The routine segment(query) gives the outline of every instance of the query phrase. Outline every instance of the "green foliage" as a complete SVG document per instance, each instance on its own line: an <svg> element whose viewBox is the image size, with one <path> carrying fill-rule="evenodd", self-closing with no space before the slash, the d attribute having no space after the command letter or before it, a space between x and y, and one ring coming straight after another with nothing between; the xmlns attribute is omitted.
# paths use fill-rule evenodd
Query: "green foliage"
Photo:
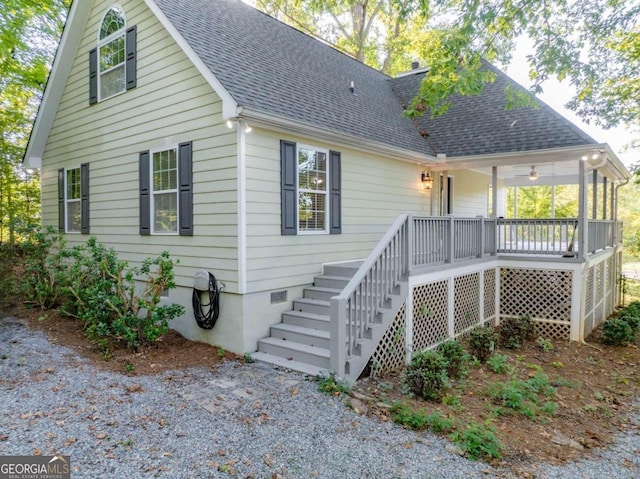
<svg viewBox="0 0 640 479"><path fill-rule="evenodd" d="M476 327L470 333L467 342L469 353L476 357L479 361L484 362L489 358L495 349L498 340L498 336L494 329L490 327Z"/></svg>
<svg viewBox="0 0 640 479"><path fill-rule="evenodd" d="M468 362L468 357L461 343L456 340L449 340L439 346L438 351L447 363L446 369L449 377L456 379L460 378L463 373Z"/></svg>
<svg viewBox="0 0 640 479"><path fill-rule="evenodd" d="M538 337L536 340L536 344L545 352L550 352L554 350L554 346L552 342L551 341L547 339L542 337Z"/></svg>
<svg viewBox="0 0 640 479"><path fill-rule="evenodd" d="M404 372L403 381L412 393L427 400L439 400L442 396L444 389L450 386L447 370L448 363L442 355L436 351L421 351L413 354L411 361Z"/></svg>
<svg viewBox="0 0 640 479"><path fill-rule="evenodd" d="M532 338L535 333L535 326L528 316L521 316L518 318L507 318L501 321L499 329L500 345L505 348L510 349L518 349L521 347L525 340Z"/></svg>
<svg viewBox="0 0 640 479"><path fill-rule="evenodd" d="M484 423L472 422L467 425L464 430L456 432L451 435L451 439L472 459L476 460L481 459L499 459L501 456L501 451L504 447L496 434L495 429L488 420Z"/></svg>
<svg viewBox="0 0 640 479"><path fill-rule="evenodd" d="M508 373L511 369L508 363L509 361L509 356L499 354L495 354L487 359L486 363L492 372L499 374L504 374Z"/></svg>
<svg viewBox="0 0 640 479"><path fill-rule="evenodd" d="M603 333L603 343L616 346L623 346L633 342L635 336L632 328L627 321L617 318L610 318L604 322L602 331Z"/></svg>
<svg viewBox="0 0 640 479"><path fill-rule="evenodd" d="M488 388L488 394L499 407L498 414L504 414L512 411L523 415L531 419L536 418L538 414L552 415L555 411L558 405L547 404L546 399L550 399L554 397L556 393L556 389L550 384L549 379L543 372L536 372L531 378L524 380L513 378L506 382L498 382L491 384Z"/></svg>
<svg viewBox="0 0 640 479"><path fill-rule="evenodd" d="M28 242L23 243L25 253L21 286L21 290L27 302L35 305L42 309L51 309L59 307L68 295L69 275L69 262L70 252L66 248L66 242L63 236L56 232L53 227L33 234Z"/></svg>
<svg viewBox="0 0 640 479"><path fill-rule="evenodd" d="M422 409L415 409L401 402L395 402L390 410L392 419L397 423L414 430L423 430L428 427L434 432L438 434L447 432L452 430L454 424L452 420L444 416L438 411L428 414Z"/></svg>
<svg viewBox="0 0 640 479"><path fill-rule="evenodd" d="M349 394L351 390L350 384L340 380L336 377L334 373L330 373L328 376L320 377L318 379L318 391L334 395Z"/></svg>

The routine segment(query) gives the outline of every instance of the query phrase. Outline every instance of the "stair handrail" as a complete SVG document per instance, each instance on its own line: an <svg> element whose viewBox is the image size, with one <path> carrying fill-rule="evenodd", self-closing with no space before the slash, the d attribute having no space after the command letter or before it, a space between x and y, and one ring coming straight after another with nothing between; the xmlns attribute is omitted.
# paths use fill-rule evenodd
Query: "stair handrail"
<svg viewBox="0 0 640 479"><path fill-rule="evenodd" d="M407 212L398 217L339 295L332 297L330 303L330 368L339 377L345 377L346 360L354 353L368 328L368 324L375 318L393 290L408 273L410 268L411 228L412 219ZM357 293L362 292L363 285L372 294L364 295ZM347 319L351 320L347 329ZM373 277L375 272L375 282Z"/></svg>

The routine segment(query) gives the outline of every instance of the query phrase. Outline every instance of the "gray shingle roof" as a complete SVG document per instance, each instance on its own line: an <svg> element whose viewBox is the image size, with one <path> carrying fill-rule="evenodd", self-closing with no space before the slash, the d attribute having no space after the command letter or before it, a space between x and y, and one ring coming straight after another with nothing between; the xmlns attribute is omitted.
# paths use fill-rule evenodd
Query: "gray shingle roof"
<svg viewBox="0 0 640 479"><path fill-rule="evenodd" d="M506 109L505 87L510 84L518 88L523 88L493 66L487 63L485 67L496 73L497 77L495 83L486 85L482 93L476 96L454 96L450 99L452 106L447 113L433 120L428 113L416 120L418 126L429 134L428 141L436 153L444 153L449 157L458 157L499 153L528 151L593 144L598 142L540 100L536 100L540 105L539 109L530 108ZM395 92L404 104L408 105L418 92L424 74L412 74L390 80Z"/></svg>
<svg viewBox="0 0 640 479"><path fill-rule="evenodd" d="M424 154L433 155L428 143L422 138L412 121L404 116L402 106L393 92L387 76L365 65L237 0L155 0L162 11L239 105L274 115ZM355 95L348 89L353 80L355 88Z"/></svg>

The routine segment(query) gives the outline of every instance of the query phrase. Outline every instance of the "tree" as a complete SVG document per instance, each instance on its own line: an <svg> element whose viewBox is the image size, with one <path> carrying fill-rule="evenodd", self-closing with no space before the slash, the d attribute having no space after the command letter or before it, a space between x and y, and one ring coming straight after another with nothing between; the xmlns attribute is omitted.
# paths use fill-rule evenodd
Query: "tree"
<svg viewBox="0 0 640 479"><path fill-rule="evenodd" d="M482 59L505 67L510 62L517 40L527 37L535 47L528 59L532 84L531 93L540 93L545 80L552 76L569 81L576 89L576 95L567 105L586 121L593 121L606 127L624 123L640 125L640 3L636 0L547 0L541 1L515 0L256 0L259 8L323 40L362 61L389 74L408 69L412 58L430 67L418 97L407 111L411 115L419 115L427 111L434 116L446 112L449 106L448 98L455 94L479 94L486 83L494 80L493 75L483 69ZM510 106L532 105L531 97L511 88L506 93Z"/></svg>
<svg viewBox="0 0 640 479"><path fill-rule="evenodd" d="M22 158L44 87L69 4L69 0L3 0L0 10L0 242L15 242L17 232L38 223L39 217L39 174L34 171L27 171L22 164Z"/></svg>

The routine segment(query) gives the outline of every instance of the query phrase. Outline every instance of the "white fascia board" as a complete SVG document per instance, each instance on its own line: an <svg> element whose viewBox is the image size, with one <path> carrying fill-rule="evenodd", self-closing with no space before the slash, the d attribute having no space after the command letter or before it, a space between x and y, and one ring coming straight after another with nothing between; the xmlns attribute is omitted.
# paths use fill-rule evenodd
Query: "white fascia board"
<svg viewBox="0 0 640 479"><path fill-rule="evenodd" d="M43 153L64 89L67 80L92 7L92 2L81 0L77 0L72 3L63 32L46 85L41 104L40 104L24 156L24 162L28 168L40 168Z"/></svg>
<svg viewBox="0 0 640 479"><path fill-rule="evenodd" d="M385 155L396 160L414 163L431 165L436 162L436 157L374 141L322 128L314 125L277 116L245 107L240 109L240 117L244 119L251 125L274 131L309 137L344 147L356 149L360 151Z"/></svg>
<svg viewBox="0 0 640 479"><path fill-rule="evenodd" d="M146 4L155 15L171 36L192 62L198 71L200 72L223 102L222 109L223 120L225 120L236 117L238 113L238 106L236 101L218 79L205 64L199 56L169 20L164 13L153 0L145 0Z"/></svg>

